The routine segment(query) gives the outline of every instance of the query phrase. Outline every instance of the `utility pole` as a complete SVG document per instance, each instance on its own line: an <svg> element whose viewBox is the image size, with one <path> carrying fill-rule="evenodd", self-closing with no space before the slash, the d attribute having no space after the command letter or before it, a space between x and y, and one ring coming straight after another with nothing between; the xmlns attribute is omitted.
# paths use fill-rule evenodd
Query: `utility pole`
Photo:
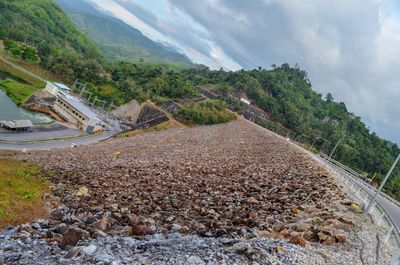
<svg viewBox="0 0 400 265"><path fill-rule="evenodd" d="M109 111L111 112L114 108L118 107L114 105L112 101L109 107Z"/></svg>
<svg viewBox="0 0 400 265"><path fill-rule="evenodd" d="M320 137L318 135L314 140L311 147L314 147L314 145L316 142Z"/></svg>
<svg viewBox="0 0 400 265"><path fill-rule="evenodd" d="M95 105L96 100L97 102L97 96L95 96L93 101L91 105L91 107L94 107Z"/></svg>
<svg viewBox="0 0 400 265"><path fill-rule="evenodd" d="M331 158L333 154L342 140L343 137L341 137L336 144L329 157L330 158Z"/></svg>
<svg viewBox="0 0 400 265"><path fill-rule="evenodd" d="M370 210L372 206L378 195L381 191L386 182L394 169L396 165L400 159L400 154L399 154L396 159L392 166L385 177L383 181L380 185L374 196L371 201L368 205L365 210L365 213L369 213Z"/></svg>
<svg viewBox="0 0 400 265"><path fill-rule="evenodd" d="M83 97L82 96L86 89L87 83L83 84L83 86L81 88L79 95L79 97ZM81 84L80 82L79 84Z"/></svg>

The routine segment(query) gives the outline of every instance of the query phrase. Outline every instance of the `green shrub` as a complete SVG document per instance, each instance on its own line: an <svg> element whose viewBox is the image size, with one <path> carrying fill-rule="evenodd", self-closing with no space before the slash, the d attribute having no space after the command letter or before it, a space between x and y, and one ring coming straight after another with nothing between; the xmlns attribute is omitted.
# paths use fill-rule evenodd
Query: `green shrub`
<svg viewBox="0 0 400 265"><path fill-rule="evenodd" d="M0 82L0 89L4 90L9 97L18 105L22 104L25 100L32 96L35 93L41 90L43 88L30 85L12 81L4 81Z"/></svg>
<svg viewBox="0 0 400 265"><path fill-rule="evenodd" d="M186 105L176 113L177 118L181 120L186 123L193 124L216 124L225 123L236 119L237 115L227 110L225 103L219 100L209 100L204 102L198 103L194 103Z"/></svg>

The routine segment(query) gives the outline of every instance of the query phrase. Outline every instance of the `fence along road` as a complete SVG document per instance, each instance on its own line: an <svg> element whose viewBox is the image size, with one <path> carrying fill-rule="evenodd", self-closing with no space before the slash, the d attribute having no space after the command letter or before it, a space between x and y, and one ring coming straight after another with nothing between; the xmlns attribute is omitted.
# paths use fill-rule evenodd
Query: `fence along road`
<svg viewBox="0 0 400 265"><path fill-rule="evenodd" d="M376 203L382 207L392 220L396 226L400 228L400 203L396 200L389 196L381 192L376 199ZM326 156L322 156L322 160L323 159L329 162L347 172L347 177L352 178L353 182L356 182L370 197L374 196L376 192L376 188L373 187L367 183L362 180L362 176L341 163Z"/></svg>

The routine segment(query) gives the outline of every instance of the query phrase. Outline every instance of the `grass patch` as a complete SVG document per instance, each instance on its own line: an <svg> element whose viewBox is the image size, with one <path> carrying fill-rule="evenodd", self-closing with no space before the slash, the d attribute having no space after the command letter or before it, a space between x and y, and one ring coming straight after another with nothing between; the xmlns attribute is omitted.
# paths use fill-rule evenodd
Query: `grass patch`
<svg viewBox="0 0 400 265"><path fill-rule="evenodd" d="M117 135L117 138L128 137L134 136L142 133L153 132L161 131L173 128L178 128L185 127L184 125L175 120L170 118L170 120L163 122L155 126L148 128L144 129L140 129L126 132L121 133Z"/></svg>
<svg viewBox="0 0 400 265"><path fill-rule="evenodd" d="M23 72L0 60L0 71L6 72L7 73L14 77L24 81L32 85L36 86L45 87L45 83Z"/></svg>
<svg viewBox="0 0 400 265"><path fill-rule="evenodd" d="M1 83L0 81L0 86L6 93L17 105L21 104L35 93L43 89L38 87L13 81L2 81Z"/></svg>
<svg viewBox="0 0 400 265"><path fill-rule="evenodd" d="M0 159L0 230L8 225L15 225L28 222L34 218L42 217L46 216L46 212L43 207L44 203L42 199L43 194L49 191L49 182L40 177L40 169L27 161L20 161L12 159Z"/></svg>
<svg viewBox="0 0 400 265"><path fill-rule="evenodd" d="M217 100L209 100L204 102L198 103L192 103L186 105L176 113L177 118L185 123L190 124L216 124L225 123L237 119L236 114L226 109L226 105L223 101Z"/></svg>

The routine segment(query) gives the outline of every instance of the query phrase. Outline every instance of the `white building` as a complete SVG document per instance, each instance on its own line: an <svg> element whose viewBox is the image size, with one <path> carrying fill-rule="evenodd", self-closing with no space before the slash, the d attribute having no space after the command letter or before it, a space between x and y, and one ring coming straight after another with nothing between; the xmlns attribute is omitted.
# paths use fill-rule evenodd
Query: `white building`
<svg viewBox="0 0 400 265"><path fill-rule="evenodd" d="M55 82L47 82L45 89L47 92L54 96L57 96L59 92L67 93L71 92L71 89L67 86L63 84Z"/></svg>
<svg viewBox="0 0 400 265"><path fill-rule="evenodd" d="M80 129L88 133L92 133L104 130L104 124L90 108L85 105L82 101L77 98L67 94L62 93L58 93L56 97L56 101L53 107L54 111L68 122L73 124Z"/></svg>

